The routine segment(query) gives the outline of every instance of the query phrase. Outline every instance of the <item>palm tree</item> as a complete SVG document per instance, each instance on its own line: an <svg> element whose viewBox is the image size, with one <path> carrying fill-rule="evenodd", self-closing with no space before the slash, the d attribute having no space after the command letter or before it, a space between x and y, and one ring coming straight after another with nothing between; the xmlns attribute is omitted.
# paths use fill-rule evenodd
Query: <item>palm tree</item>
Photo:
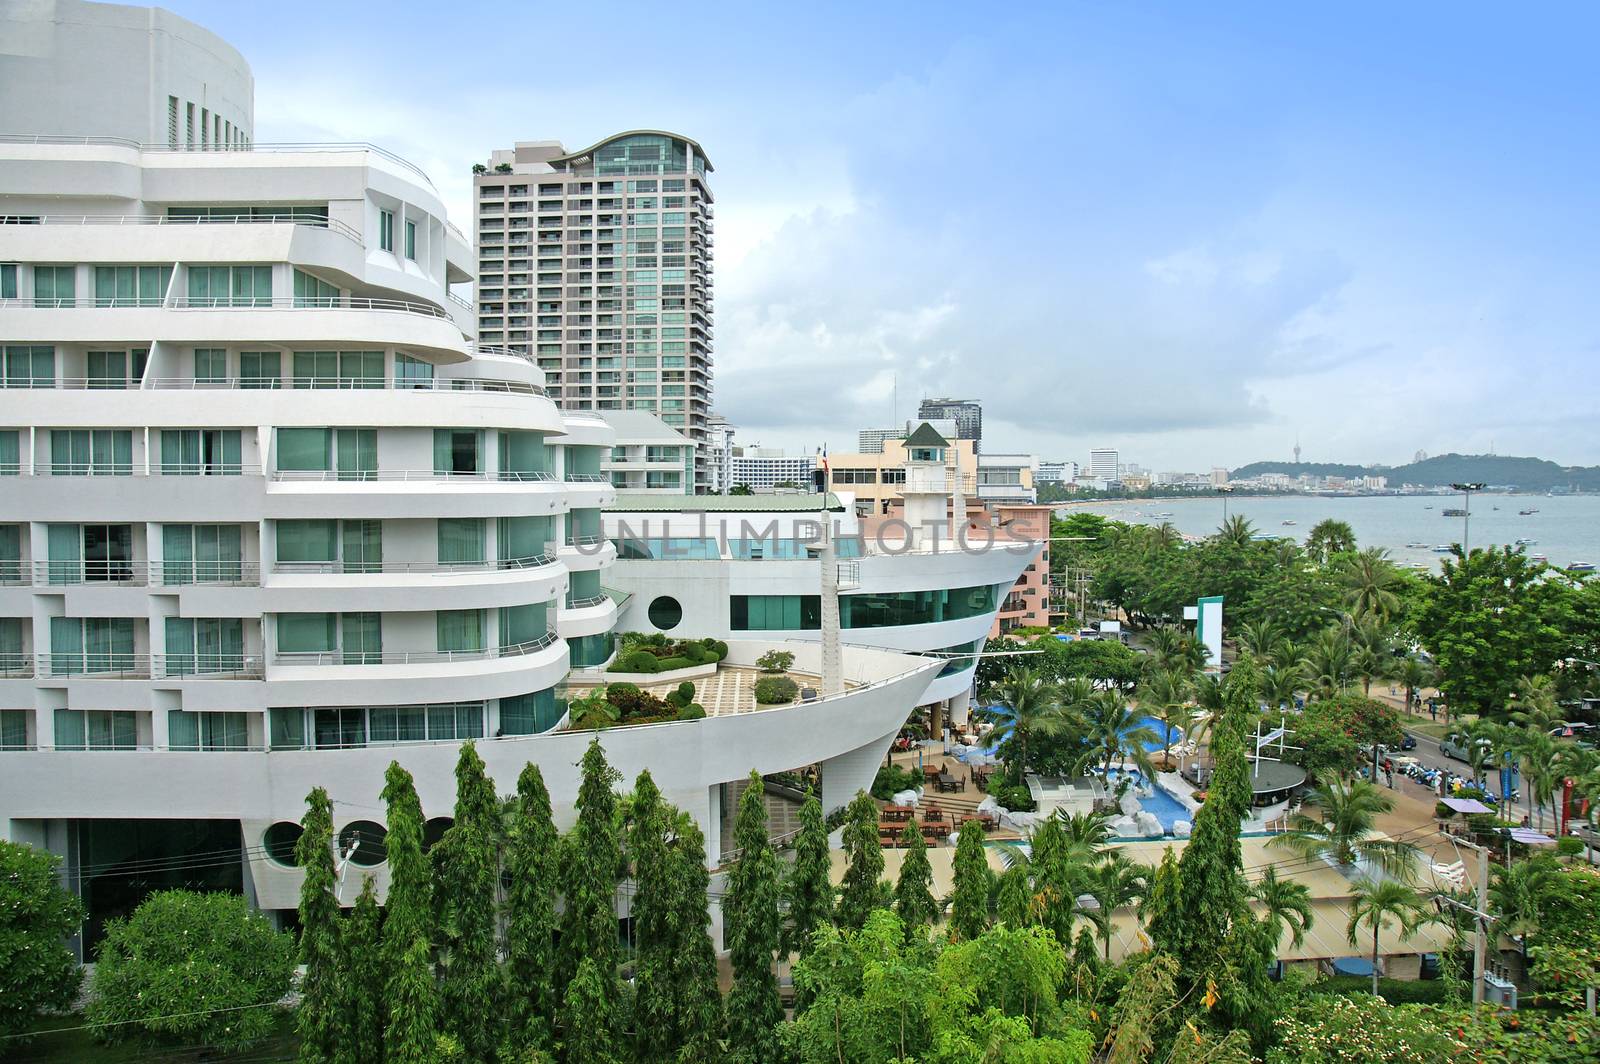
<svg viewBox="0 0 1600 1064"><path fill-rule="evenodd" d="M1252 895L1264 906L1266 922L1274 945L1278 944L1286 928L1292 932L1291 947L1297 947L1303 942L1306 931L1313 925L1313 915L1308 888L1305 884L1279 878L1274 867L1268 866L1261 880L1252 889Z"/></svg>
<svg viewBox="0 0 1600 1064"><path fill-rule="evenodd" d="M1402 941L1409 939L1424 916L1422 899L1413 888L1396 880L1364 877L1356 882L1350 901L1347 938L1352 946L1358 945L1358 931L1364 922L1372 931L1372 994L1378 996L1379 934L1393 922L1398 923Z"/></svg>
<svg viewBox="0 0 1600 1064"><path fill-rule="evenodd" d="M1059 826L1064 850L1068 856L1079 855L1085 858L1093 858L1112 837L1106 815L1102 813L1086 812L1069 813L1058 808L1053 817Z"/></svg>
<svg viewBox="0 0 1600 1064"><path fill-rule="evenodd" d="M1485 787L1486 768L1499 757L1501 751L1509 744L1505 727L1493 722L1479 719L1469 724L1464 732L1467 763L1472 772L1473 783L1480 788Z"/></svg>
<svg viewBox="0 0 1600 1064"><path fill-rule="evenodd" d="M1097 692L1086 708L1086 748L1081 760L1083 766L1097 765L1109 771L1114 762L1132 762L1149 780L1155 774L1146 748L1161 739L1118 690L1111 689Z"/></svg>
<svg viewBox="0 0 1600 1064"><path fill-rule="evenodd" d="M1147 889L1151 875L1149 867L1133 861L1120 852L1110 852L1084 871L1081 885L1082 894L1094 899L1094 907L1080 905L1078 912L1094 925L1097 936L1102 940L1106 962L1110 961L1110 941L1114 927L1113 917L1116 910L1139 900Z"/></svg>
<svg viewBox="0 0 1600 1064"><path fill-rule="evenodd" d="M1276 655L1287 641L1285 634L1274 618L1264 617L1255 621L1249 622L1241 627L1237 641L1241 650L1253 656L1263 664L1276 660Z"/></svg>
<svg viewBox="0 0 1600 1064"><path fill-rule="evenodd" d="M1140 707L1158 718L1163 725L1162 746L1163 763L1169 763L1172 731L1176 728L1187 734L1192 725L1195 714L1189 699L1189 683L1182 675L1161 669L1151 677L1142 688L1139 701Z"/></svg>
<svg viewBox="0 0 1600 1064"><path fill-rule="evenodd" d="M1560 872L1560 864L1549 854L1538 854L1506 866L1495 865L1491 867L1490 897L1492 910L1496 915L1492 928L1495 934L1508 936L1518 940L1523 957L1527 957L1527 938L1541 927L1540 904Z"/></svg>
<svg viewBox="0 0 1600 1064"><path fill-rule="evenodd" d="M1530 819L1537 813L1538 827L1542 831L1545 806L1553 800L1559 781L1563 778L1558 753L1562 743L1544 731L1536 728L1521 729L1520 734L1512 732L1515 750L1521 755L1523 779Z"/></svg>
<svg viewBox="0 0 1600 1064"><path fill-rule="evenodd" d="M1351 526L1346 522L1326 518L1311 529L1305 545L1307 553L1320 563L1325 564L1335 555L1356 549L1356 539Z"/></svg>
<svg viewBox="0 0 1600 1064"><path fill-rule="evenodd" d="M1377 818L1393 809L1393 800L1373 783L1358 779L1346 779L1330 769L1319 776L1317 787L1305 797L1303 805L1320 811L1320 819L1298 811L1290 817L1287 831L1270 839L1268 845L1288 849L1307 859L1328 857L1341 866L1350 867L1363 860L1392 875L1411 877L1416 850L1413 845L1382 836L1376 829Z"/></svg>
<svg viewBox="0 0 1600 1064"><path fill-rule="evenodd" d="M1164 521L1152 529L1150 539L1153 545L1159 549L1164 550L1177 546L1181 541L1181 534L1170 521Z"/></svg>
<svg viewBox="0 0 1600 1064"><path fill-rule="evenodd" d="M1403 580L1383 548L1372 547L1351 555L1340 573L1340 582L1343 586L1345 602L1351 613L1357 616L1369 616L1384 620L1394 617L1400 606L1399 588Z"/></svg>
<svg viewBox="0 0 1600 1064"><path fill-rule="evenodd" d="M1242 515L1234 514L1227 518L1219 528L1216 534L1216 539L1220 542L1236 546L1248 546L1257 532L1250 521Z"/></svg>
<svg viewBox="0 0 1600 1064"><path fill-rule="evenodd" d="M1384 679L1393 673L1395 663L1392 638L1389 628L1376 616L1364 616L1350 631L1351 642L1353 649L1351 663L1352 673L1362 679L1364 695L1370 696L1370 688L1374 679Z"/></svg>
<svg viewBox="0 0 1600 1064"><path fill-rule="evenodd" d="M1000 711L989 709L983 711L986 718L994 725L993 734L995 744L1005 744L1016 751L1018 764L1024 772L1028 766L1028 746L1030 739L1051 737L1062 733L1066 728L1067 721L1063 713L1060 688L1037 670L1019 666L1008 669L988 690L987 697Z"/></svg>
<svg viewBox="0 0 1600 1064"><path fill-rule="evenodd" d="M1304 686L1304 675L1295 669L1272 665L1262 670L1260 681L1260 697L1270 708L1277 709L1285 708L1293 705L1295 699Z"/></svg>
<svg viewBox="0 0 1600 1064"><path fill-rule="evenodd" d="M1554 680L1548 675L1524 676L1518 680L1515 693L1517 708L1510 714L1511 720L1519 724L1545 732L1566 723L1566 718L1558 702Z"/></svg>
<svg viewBox="0 0 1600 1064"><path fill-rule="evenodd" d="M606 699L604 688L598 688L587 696L570 702L568 712L568 730L596 730L605 728L616 722L620 716L619 709Z"/></svg>
<svg viewBox="0 0 1600 1064"><path fill-rule="evenodd" d="M1418 700L1420 688L1431 686L1436 682L1436 674L1431 664L1424 659L1414 656L1408 656L1401 660L1395 674L1394 679L1405 687L1407 711Z"/></svg>
<svg viewBox="0 0 1600 1064"><path fill-rule="evenodd" d="M1300 662L1306 684L1314 694L1324 697L1338 695L1349 687L1352 673L1354 650L1349 637L1342 628L1334 627L1321 631L1305 648Z"/></svg>

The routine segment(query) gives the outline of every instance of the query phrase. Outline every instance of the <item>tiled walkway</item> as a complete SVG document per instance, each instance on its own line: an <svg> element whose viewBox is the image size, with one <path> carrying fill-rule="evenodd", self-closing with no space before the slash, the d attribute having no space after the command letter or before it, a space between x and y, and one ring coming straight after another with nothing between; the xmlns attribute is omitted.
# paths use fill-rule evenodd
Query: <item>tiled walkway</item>
<svg viewBox="0 0 1600 1064"><path fill-rule="evenodd" d="M754 694L755 683L763 674L757 669L740 666L721 666L714 675L695 679L695 700L705 708L708 716L723 716L748 713L773 707L757 705ZM814 675L791 671L787 674L801 689L810 688L820 691L821 679ZM676 683L642 685L644 690L662 697L676 689ZM846 681L847 689L858 685Z"/></svg>

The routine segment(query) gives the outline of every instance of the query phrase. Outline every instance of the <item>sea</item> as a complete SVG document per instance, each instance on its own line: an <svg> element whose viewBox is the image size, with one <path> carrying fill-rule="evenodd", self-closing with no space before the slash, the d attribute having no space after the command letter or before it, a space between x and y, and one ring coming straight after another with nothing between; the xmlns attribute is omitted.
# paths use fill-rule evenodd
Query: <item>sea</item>
<svg viewBox="0 0 1600 1064"><path fill-rule="evenodd" d="M1433 548L1462 542L1464 518L1443 516L1444 509L1463 507L1461 495L1332 497L1291 495L1255 497L1227 496L1226 513L1245 516L1261 535L1289 537L1302 543L1316 523L1328 517L1349 523L1361 547L1385 547L1397 564L1434 570L1443 556ZM1470 542L1473 548L1527 541L1522 548L1530 555L1542 555L1551 565L1563 567L1576 563L1600 563L1600 495L1546 495L1480 493L1471 499ZM1075 504L1057 509L1059 516L1083 510L1128 523L1158 525L1166 520L1185 535L1202 536L1213 534L1224 519L1224 497L1217 495L1195 499L1157 499Z"/></svg>

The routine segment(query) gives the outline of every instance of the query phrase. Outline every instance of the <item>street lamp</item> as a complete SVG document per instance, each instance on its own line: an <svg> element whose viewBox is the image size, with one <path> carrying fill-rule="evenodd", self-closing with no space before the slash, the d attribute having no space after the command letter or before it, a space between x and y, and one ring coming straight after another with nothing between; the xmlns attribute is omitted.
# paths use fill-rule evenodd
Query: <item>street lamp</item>
<svg viewBox="0 0 1600 1064"><path fill-rule="evenodd" d="M1464 559L1470 556L1470 498L1472 492L1483 490L1486 485L1482 482L1462 482L1450 484L1452 488L1463 493L1465 501L1463 512L1464 529L1463 534L1463 553Z"/></svg>
<svg viewBox="0 0 1600 1064"><path fill-rule="evenodd" d="M1224 520L1223 524L1226 525L1228 518L1228 497L1234 490L1233 486L1220 485L1213 487L1215 491L1222 496L1224 516Z"/></svg>

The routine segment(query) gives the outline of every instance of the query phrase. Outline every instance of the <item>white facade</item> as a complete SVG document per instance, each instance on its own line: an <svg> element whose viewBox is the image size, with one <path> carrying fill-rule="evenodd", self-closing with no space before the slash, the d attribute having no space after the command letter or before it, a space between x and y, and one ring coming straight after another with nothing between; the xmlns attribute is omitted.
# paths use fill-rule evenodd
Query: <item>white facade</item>
<svg viewBox="0 0 1600 1064"><path fill-rule="evenodd" d="M706 490L712 494L725 494L732 485L732 458L736 428L721 415L714 412L708 416L706 430L705 460L702 464L707 471Z"/></svg>
<svg viewBox="0 0 1600 1064"><path fill-rule="evenodd" d="M1038 465L1037 457L1032 455L979 453L976 485L978 497L986 502L1021 504L1033 504L1037 502L1036 482Z"/></svg>
<svg viewBox="0 0 1600 1064"><path fill-rule="evenodd" d="M62 136L116 138L129 143L189 150L240 149L253 141L253 80L246 60L225 41L197 25L162 9L66 0L3 0L0 4L0 101L5 101L0 133L9 136Z"/></svg>
<svg viewBox="0 0 1600 1064"><path fill-rule="evenodd" d="M687 437L653 415L642 411L608 411L601 415L616 435L614 445L602 461L602 468L619 492L675 495L692 494L694 490L695 446Z"/></svg>
<svg viewBox="0 0 1600 1064"><path fill-rule="evenodd" d="M729 487L746 487L757 492L770 492L782 486L796 487L801 490L812 490L812 473L817 467L817 455L791 455L777 449L754 447L735 447L729 461L730 471Z"/></svg>
<svg viewBox="0 0 1600 1064"><path fill-rule="evenodd" d="M1118 451L1112 447L1091 450L1088 476L1103 482L1111 482L1117 480L1120 474L1118 463Z"/></svg>

